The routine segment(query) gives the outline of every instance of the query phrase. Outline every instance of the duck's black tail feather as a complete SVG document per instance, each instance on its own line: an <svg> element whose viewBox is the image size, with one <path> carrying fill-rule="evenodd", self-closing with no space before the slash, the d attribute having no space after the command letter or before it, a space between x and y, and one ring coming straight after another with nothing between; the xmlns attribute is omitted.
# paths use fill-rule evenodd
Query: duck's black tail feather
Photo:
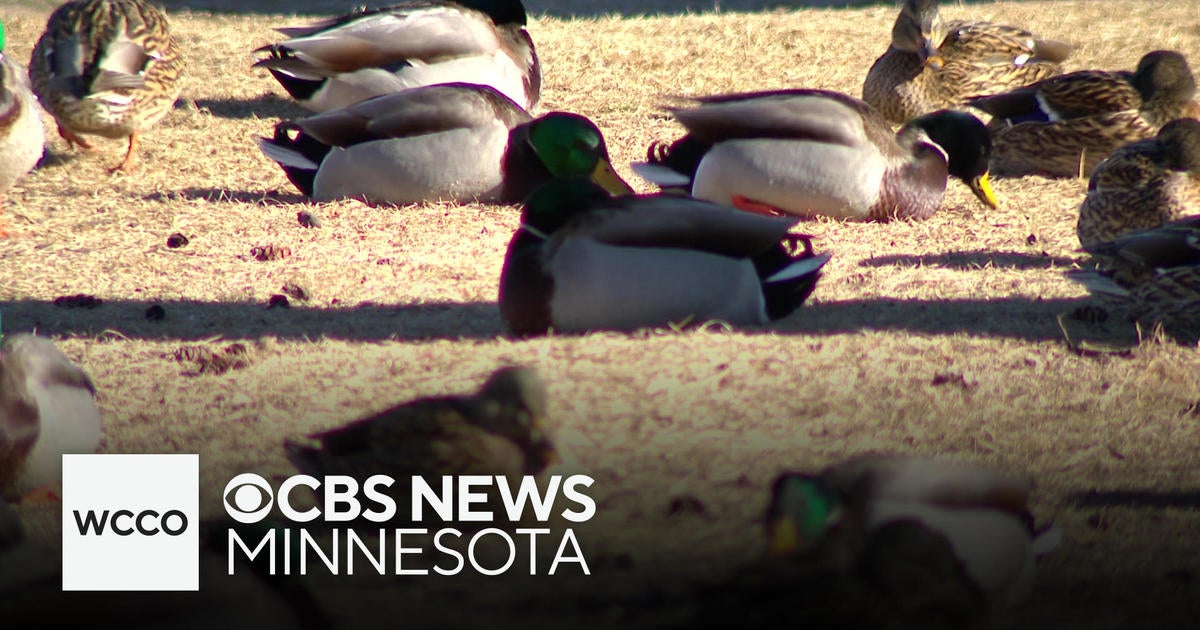
<svg viewBox="0 0 1200 630"><path fill-rule="evenodd" d="M831 257L829 253L819 254L814 253L810 236L789 234L779 245L756 257L754 261L758 275L762 278L766 312L771 321L785 317L799 308L813 291L822 273L822 269Z"/></svg>
<svg viewBox="0 0 1200 630"><path fill-rule="evenodd" d="M712 145L697 140L689 134L682 137L670 144L656 141L648 147L645 168L640 168L641 164L634 164L634 170L644 178L658 185L665 191L672 192L677 190L686 194L690 192L690 185L701 161ZM679 177L671 177L675 173Z"/></svg>
<svg viewBox="0 0 1200 630"><path fill-rule="evenodd" d="M276 125L273 138L260 138L259 143L260 148L265 155L279 164L290 181L309 198L313 195L315 178L320 165L331 148L303 132L299 126L289 121L283 121Z"/></svg>

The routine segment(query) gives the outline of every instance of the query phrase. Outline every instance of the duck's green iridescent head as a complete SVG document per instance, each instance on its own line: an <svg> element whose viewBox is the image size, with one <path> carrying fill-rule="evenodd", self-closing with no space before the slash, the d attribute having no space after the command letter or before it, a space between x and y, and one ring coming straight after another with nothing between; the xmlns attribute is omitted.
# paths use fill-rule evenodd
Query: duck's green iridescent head
<svg viewBox="0 0 1200 630"><path fill-rule="evenodd" d="M999 203L991 186L989 176L989 164L993 147L990 135L985 125L976 117L968 113L949 110L940 110L914 119L907 124L901 133L917 129L921 130L946 153L948 174L962 180L985 207L995 209L999 207Z"/></svg>
<svg viewBox="0 0 1200 630"><path fill-rule="evenodd" d="M947 32L939 13L937 0L906 0L892 30L892 44L896 49L917 54L923 64L939 69L945 64L940 54L939 49L947 36Z"/></svg>
<svg viewBox="0 0 1200 630"><path fill-rule="evenodd" d="M521 0L460 0L459 4L474 9L481 11L491 17L494 23L498 25L509 24L516 24L522 26L527 25L527 14Z"/></svg>
<svg viewBox="0 0 1200 630"><path fill-rule="evenodd" d="M768 551L771 555L784 556L807 551L818 543L841 516L841 504L836 492L818 477L796 473L783 473L776 478L772 486L772 499L766 515L765 524L768 541Z"/></svg>
<svg viewBox="0 0 1200 630"><path fill-rule="evenodd" d="M4 52L6 45L6 39L4 26L2 21L0 21L0 53Z"/></svg>
<svg viewBox="0 0 1200 630"><path fill-rule="evenodd" d="M525 200L521 224L548 236L552 234L576 216L588 212L598 204L610 199L611 195L603 188L590 179L582 177L555 178L537 189Z"/></svg>
<svg viewBox="0 0 1200 630"><path fill-rule="evenodd" d="M530 123L528 141L532 149L549 172L556 178L587 177L614 195L632 194L632 188L613 171L602 133L589 119L575 114L554 111Z"/></svg>

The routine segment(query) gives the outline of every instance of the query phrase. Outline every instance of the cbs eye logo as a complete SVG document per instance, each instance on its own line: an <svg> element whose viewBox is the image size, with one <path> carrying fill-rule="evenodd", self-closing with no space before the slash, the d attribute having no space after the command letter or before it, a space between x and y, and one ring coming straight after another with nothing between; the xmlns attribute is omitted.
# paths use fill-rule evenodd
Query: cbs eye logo
<svg viewBox="0 0 1200 630"><path fill-rule="evenodd" d="M237 522L248 524L256 523L264 519L271 510L273 503L273 493L271 487L263 477L253 473L244 473L236 476L229 481L224 490L223 499L225 508L228 515Z"/></svg>

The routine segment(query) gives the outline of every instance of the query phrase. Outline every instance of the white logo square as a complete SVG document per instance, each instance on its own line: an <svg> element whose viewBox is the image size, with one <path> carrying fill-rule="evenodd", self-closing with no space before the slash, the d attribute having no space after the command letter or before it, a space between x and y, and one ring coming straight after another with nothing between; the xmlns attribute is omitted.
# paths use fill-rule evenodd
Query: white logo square
<svg viewBox="0 0 1200 630"><path fill-rule="evenodd" d="M89 454L63 456L63 544L62 587L64 591L195 591L199 589L199 457L194 454Z"/></svg>

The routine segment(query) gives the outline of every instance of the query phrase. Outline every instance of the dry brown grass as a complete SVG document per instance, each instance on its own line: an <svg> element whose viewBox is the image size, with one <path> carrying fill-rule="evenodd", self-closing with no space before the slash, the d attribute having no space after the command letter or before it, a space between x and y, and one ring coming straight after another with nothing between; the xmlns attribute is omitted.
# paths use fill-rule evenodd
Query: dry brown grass
<svg viewBox="0 0 1200 630"><path fill-rule="evenodd" d="M291 473L281 448L282 437L334 425L414 396L468 390L499 363L518 362L536 366L549 380L554 420L577 465L595 476L601 512L581 540L596 562L629 552L637 570L713 572L757 554L762 543L756 525L769 479L783 467L813 468L852 454L874 450L936 454L1028 471L1040 481L1037 512L1066 526L1067 543L1041 565L1039 592L1028 605L998 617L999 627L1162 627L1194 620L1200 557L1196 488L1200 488L1200 358L1195 349L1151 338L1125 355L1083 356L1064 344L1055 316L1092 302L1062 274L1081 263L1073 226L1085 181L1029 178L996 182L1004 209L985 212L962 185L952 184L943 210L929 221L850 225L823 220L804 226L834 257L809 306L771 329L608 334L515 341L504 336L494 300L503 253L519 214L510 207L433 205L374 209L355 202L308 205L252 143L281 117L299 114L265 72L250 71L251 49L275 39L271 30L296 18L175 13L171 17L190 65L180 107L145 138L137 177L108 177L103 169L119 160L119 143L102 141L96 155L73 155L51 134L49 160L11 193L3 214L13 238L0 242L0 310L6 332L34 329L56 337L96 380L106 421L104 452L200 452L203 512L220 514L220 489L235 472ZM650 190L625 168L654 140L670 140L679 130L658 108L662 96L813 85L858 94L867 69L884 47L893 7L580 19L534 18L530 27L545 65L544 110L565 109L588 115L604 129L614 161L634 186ZM1174 47L1200 60L1200 19L1193 3L1138 0L1120 3L1033 2L946 6L943 14L1018 23L1079 45L1070 67L1131 68L1146 50ZM581 588L599 589L586 599L602 624L650 625L620 595L634 578L608 565L587 581L541 580L535 588L564 598L531 605L572 627ZM386 582L361 591L376 611L458 602L442 623L448 627L483 609L500 620L515 612L479 590L477 607L461 604L465 587ZM182 345L252 339L250 366L213 375L173 358ZM1191 490L1172 507L1096 506L1071 497L1091 490L1134 489L1166 495ZM16 8L4 12L10 52L26 58L49 10ZM285 310L264 308L288 281L305 286L312 298ZM699 497L708 516L667 516L670 496ZM93 293L105 302L92 310L55 308L56 296ZM291 257L259 263L249 251L262 244L290 248ZM346 598L346 582L331 581L321 597L334 605ZM322 217L323 227L304 230L295 218L302 209ZM182 250L165 247L173 231L192 238ZM362 622L368 609L344 608L338 618ZM145 309L162 302L167 318L147 322Z"/></svg>

